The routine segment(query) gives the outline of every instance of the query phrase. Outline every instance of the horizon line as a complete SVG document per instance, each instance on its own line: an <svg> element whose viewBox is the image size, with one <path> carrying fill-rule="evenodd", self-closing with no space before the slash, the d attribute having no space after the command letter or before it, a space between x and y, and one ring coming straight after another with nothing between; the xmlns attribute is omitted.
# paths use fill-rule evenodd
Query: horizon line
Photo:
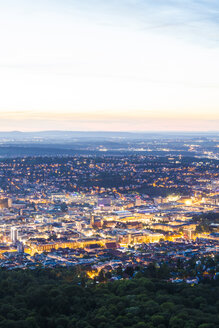
<svg viewBox="0 0 219 328"><path fill-rule="evenodd" d="M191 133L195 134L200 133L205 133L203 134L210 133L219 133L219 130L210 130L206 131L200 130L192 131L180 130L182 131L172 130L157 130L143 131L145 130L139 131L133 131L129 130L123 131L115 130L117 131L101 130L73 130L55 129L50 129L46 130L37 130L33 131L29 130L30 131L20 130L8 130L6 131L0 130L0 133L34 133L53 132L68 132L97 133L123 133L121 134L128 133L132 134L135 133L139 134L142 133L150 134L153 133L184 133L186 134Z"/></svg>

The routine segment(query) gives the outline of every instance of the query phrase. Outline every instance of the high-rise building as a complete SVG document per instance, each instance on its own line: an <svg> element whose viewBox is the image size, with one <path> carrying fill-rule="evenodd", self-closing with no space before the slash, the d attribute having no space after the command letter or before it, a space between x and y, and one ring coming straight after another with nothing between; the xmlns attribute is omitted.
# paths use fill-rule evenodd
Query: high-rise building
<svg viewBox="0 0 219 328"><path fill-rule="evenodd" d="M14 244L17 240L18 242L18 231L16 227L12 227L11 230L11 240Z"/></svg>
<svg viewBox="0 0 219 328"><path fill-rule="evenodd" d="M0 209L9 208L12 206L12 202L11 198L1 198L0 201Z"/></svg>
<svg viewBox="0 0 219 328"><path fill-rule="evenodd" d="M17 252L20 253L24 253L24 246L22 242L19 242L17 245Z"/></svg>
<svg viewBox="0 0 219 328"><path fill-rule="evenodd" d="M95 222L95 220L94 215L91 215L90 218L90 226L93 227Z"/></svg>

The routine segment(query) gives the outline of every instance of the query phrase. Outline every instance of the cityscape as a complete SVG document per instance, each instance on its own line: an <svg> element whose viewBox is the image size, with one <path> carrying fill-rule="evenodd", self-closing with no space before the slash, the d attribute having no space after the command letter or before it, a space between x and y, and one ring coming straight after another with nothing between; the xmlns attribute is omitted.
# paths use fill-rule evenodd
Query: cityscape
<svg viewBox="0 0 219 328"><path fill-rule="evenodd" d="M100 272L106 274L112 279L119 280L118 269L124 271L131 267L134 271L155 262L158 266L165 264L175 266L179 261L185 264L194 257L214 257L218 255L219 239L219 170L218 135L200 137L199 135L191 137L187 136L175 139L173 135L161 140L158 135L144 139L136 139L125 138L120 142L114 141L112 136L108 136L108 140L96 139L90 142L90 150L85 140L78 145L78 155L64 155L56 157L48 153L37 157L30 156L11 158L2 158L0 162L0 211L1 223L0 228L1 240L0 249L1 255L0 266L9 270L19 269L33 269L39 267L51 268L80 266L87 276L98 281ZM174 282L183 280L189 283L199 283L206 275L215 280L219 273L215 267L212 272L212 267L203 269L199 274L181 273L177 275L174 270L169 279ZM0 148L4 150L9 141L5 141ZM58 147L63 151L65 147L62 143ZM68 150L74 152L69 144ZM10 148L14 144L10 140ZM85 153L81 155L81 148ZM93 150L95 154L89 154Z"/></svg>
<svg viewBox="0 0 219 328"><path fill-rule="evenodd" d="M0 328L219 328L219 37L219 0L8 0L0 2L0 268Z"/></svg>

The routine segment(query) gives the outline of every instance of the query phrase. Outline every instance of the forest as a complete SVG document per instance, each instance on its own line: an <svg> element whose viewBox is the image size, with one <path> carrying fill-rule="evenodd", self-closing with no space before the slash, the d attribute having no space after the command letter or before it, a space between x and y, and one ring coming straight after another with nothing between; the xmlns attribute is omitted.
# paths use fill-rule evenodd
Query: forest
<svg viewBox="0 0 219 328"><path fill-rule="evenodd" d="M0 328L118 328L219 328L219 280L208 280L193 286L182 283L174 284L158 278L148 278L141 275L133 278L115 281L110 281L97 284L94 280L87 279L72 268L54 269L40 269L33 270L24 270L10 271L0 270Z"/></svg>

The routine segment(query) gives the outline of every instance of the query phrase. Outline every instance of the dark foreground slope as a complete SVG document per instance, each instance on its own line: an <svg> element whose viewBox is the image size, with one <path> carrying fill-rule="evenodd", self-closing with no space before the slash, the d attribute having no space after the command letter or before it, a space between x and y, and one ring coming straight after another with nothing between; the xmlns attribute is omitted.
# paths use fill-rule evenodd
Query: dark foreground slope
<svg viewBox="0 0 219 328"><path fill-rule="evenodd" d="M65 270L36 270L34 271L22 271L12 272L0 271L0 327L9 328L19 327L66 328L90 328L94 327L103 328L132 328L163 328L167 327L174 328L214 328L219 327L219 318L218 314L219 306L219 289L218 282L214 281L194 286L176 285L157 280L142 278L138 278L97 285L91 281L86 283L84 279L79 283L73 271Z"/></svg>

